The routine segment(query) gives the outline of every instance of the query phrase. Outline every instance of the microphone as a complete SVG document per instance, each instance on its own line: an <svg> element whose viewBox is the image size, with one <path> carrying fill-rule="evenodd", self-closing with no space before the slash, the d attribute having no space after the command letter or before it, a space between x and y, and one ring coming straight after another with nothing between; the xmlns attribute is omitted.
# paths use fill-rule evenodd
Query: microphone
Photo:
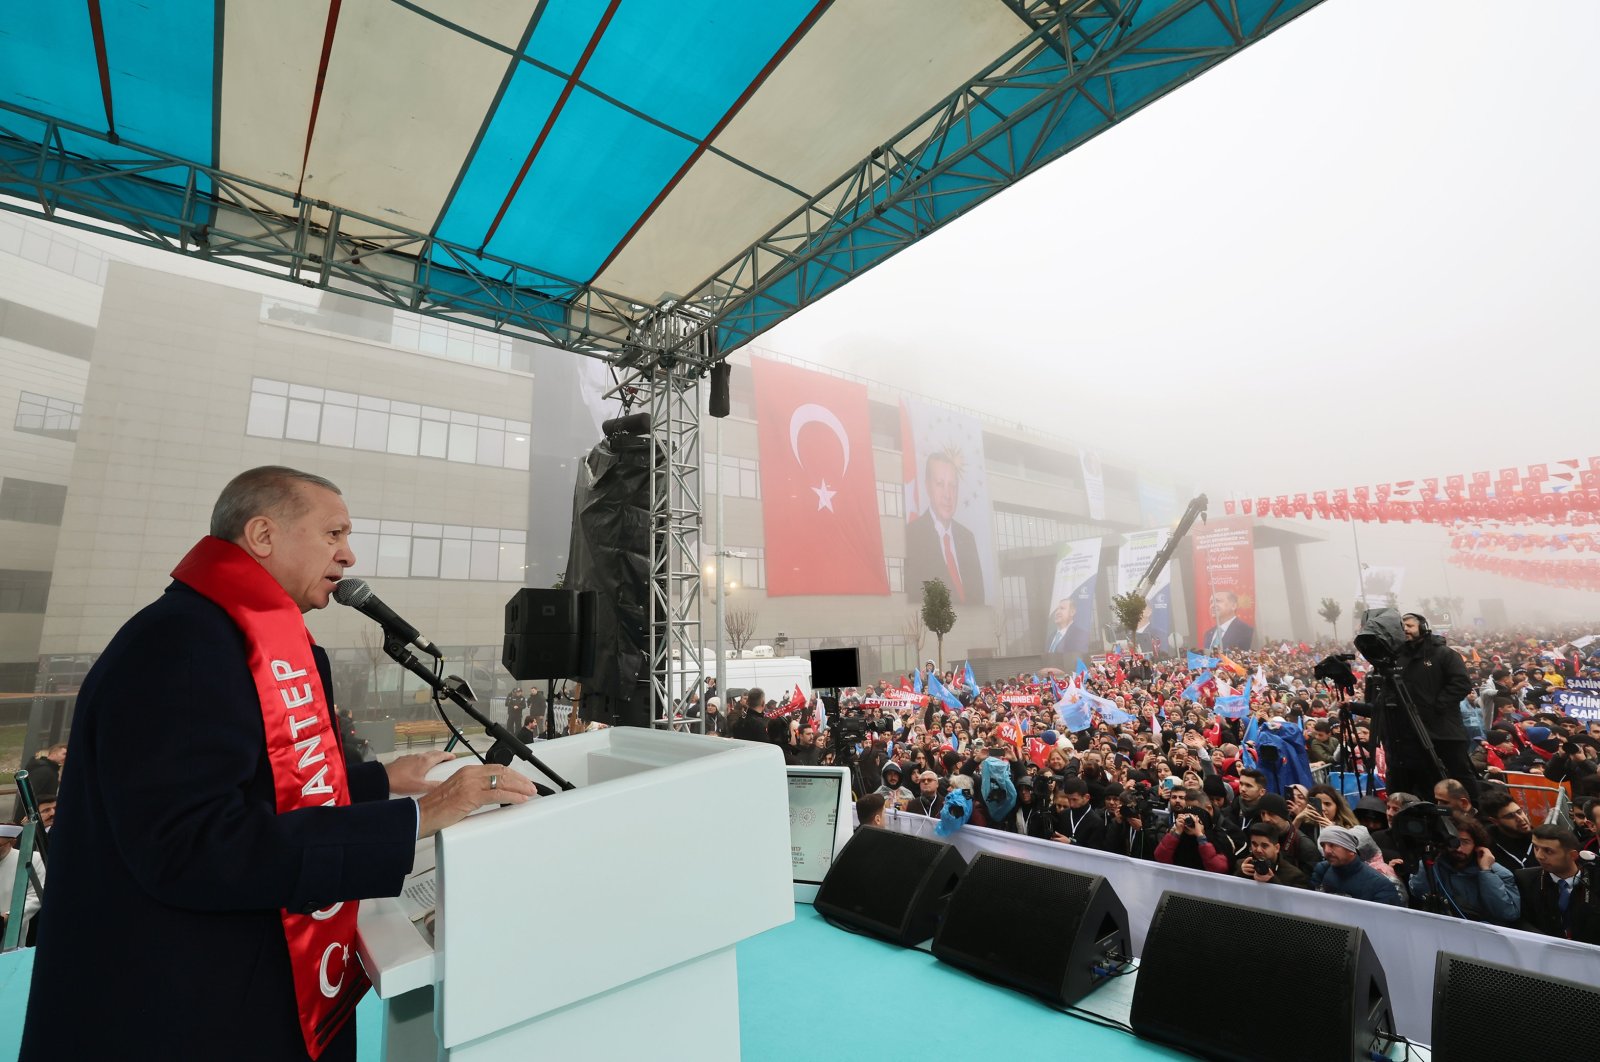
<svg viewBox="0 0 1600 1062"><path fill-rule="evenodd" d="M385 631L437 659L442 659L442 653L414 627L403 620L376 595L363 579L347 578L339 581L333 592L333 598L341 604L354 608L379 624Z"/></svg>

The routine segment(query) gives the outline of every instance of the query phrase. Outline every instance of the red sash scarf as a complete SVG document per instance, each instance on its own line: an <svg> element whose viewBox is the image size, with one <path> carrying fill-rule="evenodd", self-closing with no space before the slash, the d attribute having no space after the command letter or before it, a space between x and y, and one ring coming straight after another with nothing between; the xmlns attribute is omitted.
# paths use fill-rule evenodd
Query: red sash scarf
<svg viewBox="0 0 1600 1062"><path fill-rule="evenodd" d="M249 667L259 695L278 813L319 806L342 806L350 804L345 762L312 650L312 641L297 605L264 568L234 544L207 535L175 567L172 576L224 609L246 637ZM281 910L301 1028L310 1057L315 1059L350 1017L369 984L352 951L357 925L357 904L349 901L310 914Z"/></svg>

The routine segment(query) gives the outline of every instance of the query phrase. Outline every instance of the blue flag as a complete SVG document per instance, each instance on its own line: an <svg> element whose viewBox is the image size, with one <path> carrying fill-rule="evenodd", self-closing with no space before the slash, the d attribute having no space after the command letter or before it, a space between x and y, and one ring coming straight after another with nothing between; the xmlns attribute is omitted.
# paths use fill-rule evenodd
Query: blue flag
<svg viewBox="0 0 1600 1062"><path fill-rule="evenodd" d="M1038 674L1034 673L1032 676L1032 682L1035 686L1040 684L1040 679Z"/></svg>
<svg viewBox="0 0 1600 1062"><path fill-rule="evenodd" d="M1220 663L1220 658L1210 658L1189 650L1187 654L1187 666L1191 671L1197 668L1210 669L1217 667Z"/></svg>
<svg viewBox="0 0 1600 1062"><path fill-rule="evenodd" d="M964 680L967 687L975 693L978 688L978 684L969 660L965 666Z"/></svg>
<svg viewBox="0 0 1600 1062"><path fill-rule="evenodd" d="M1253 768L1258 768L1257 758L1248 746L1257 740L1259 725L1258 719L1252 715L1249 720L1241 742L1241 762L1244 767Z"/></svg>
<svg viewBox="0 0 1600 1062"><path fill-rule="evenodd" d="M1202 671L1200 675L1193 680L1188 687L1184 689L1180 695L1182 699L1198 702L1202 700L1203 694L1200 687L1210 680L1211 676L1209 671Z"/></svg>
<svg viewBox="0 0 1600 1062"><path fill-rule="evenodd" d="M1074 670L1075 674L1084 674L1089 670L1081 658L1076 658L1076 664Z"/></svg>
<svg viewBox="0 0 1600 1062"><path fill-rule="evenodd" d="M1137 717L1120 708L1113 702L1107 699L1096 698L1101 719L1105 722L1114 726L1118 726L1135 721Z"/></svg>
<svg viewBox="0 0 1600 1062"><path fill-rule="evenodd" d="M1090 729L1093 724L1088 703L1084 698L1080 696L1070 701L1061 703L1057 706L1067 729L1075 733Z"/></svg>
<svg viewBox="0 0 1600 1062"><path fill-rule="evenodd" d="M1249 706L1251 679L1248 679L1240 693L1218 697L1215 702L1213 710L1219 715L1227 718L1238 719L1246 717L1249 713Z"/></svg>
<svg viewBox="0 0 1600 1062"><path fill-rule="evenodd" d="M924 692L923 688L922 671L920 666L914 674L913 683L913 692L919 694Z"/></svg>
<svg viewBox="0 0 1600 1062"><path fill-rule="evenodd" d="M928 677L928 693L942 700L946 706L958 713L962 708L959 698L945 687L935 674L930 673Z"/></svg>

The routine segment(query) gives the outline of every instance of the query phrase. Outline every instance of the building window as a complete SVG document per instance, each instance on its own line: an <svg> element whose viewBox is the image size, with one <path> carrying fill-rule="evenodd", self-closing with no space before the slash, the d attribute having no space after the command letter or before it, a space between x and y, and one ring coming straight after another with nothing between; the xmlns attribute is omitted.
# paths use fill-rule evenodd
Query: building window
<svg viewBox="0 0 1600 1062"><path fill-rule="evenodd" d="M253 380L245 434L257 437L294 440L403 456L417 456L482 466L528 470L530 423L431 406L259 378Z"/></svg>
<svg viewBox="0 0 1600 1062"><path fill-rule="evenodd" d="M885 556L889 589L891 593L904 593L904 558Z"/></svg>
<svg viewBox="0 0 1600 1062"><path fill-rule="evenodd" d="M9 569L0 569L0 614L43 614L46 610L51 580L51 572Z"/></svg>
<svg viewBox="0 0 1600 1062"><path fill-rule="evenodd" d="M19 432L70 441L76 441L81 422L82 404L62 399L21 391L14 427Z"/></svg>
<svg viewBox="0 0 1600 1062"><path fill-rule="evenodd" d="M388 578L413 578L476 581L522 582L525 563L526 531L520 530L353 518L349 542L358 562L347 571L349 575Z"/></svg>
<svg viewBox="0 0 1600 1062"><path fill-rule="evenodd" d="M54 525L58 526L62 523L67 489L65 485L46 483L6 476L0 483L0 519L28 523Z"/></svg>
<svg viewBox="0 0 1600 1062"><path fill-rule="evenodd" d="M876 481L878 506L878 510L881 517L904 517L904 498L905 490L903 484L884 481Z"/></svg>
<svg viewBox="0 0 1600 1062"><path fill-rule="evenodd" d="M715 495L720 480L722 497L727 498L742 498L759 499L759 466L756 459L723 454L720 459L720 467L716 459L708 459L703 466L705 494Z"/></svg>
<svg viewBox="0 0 1600 1062"><path fill-rule="evenodd" d="M263 298L260 317L264 321L382 342L390 346L427 355L496 368L528 373L532 370L531 357L526 348L520 350L511 336L456 322L397 310L389 321L377 328L369 316L340 311L336 305L303 303L268 296Z"/></svg>

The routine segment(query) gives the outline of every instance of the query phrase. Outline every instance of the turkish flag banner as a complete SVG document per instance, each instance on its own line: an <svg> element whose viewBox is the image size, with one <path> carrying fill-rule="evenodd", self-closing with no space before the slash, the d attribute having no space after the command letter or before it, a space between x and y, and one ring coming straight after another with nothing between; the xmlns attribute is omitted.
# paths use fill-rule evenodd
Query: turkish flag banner
<svg viewBox="0 0 1600 1062"><path fill-rule="evenodd" d="M756 401L768 596L889 594L877 498L866 386L781 362L752 358L752 372Z"/></svg>

